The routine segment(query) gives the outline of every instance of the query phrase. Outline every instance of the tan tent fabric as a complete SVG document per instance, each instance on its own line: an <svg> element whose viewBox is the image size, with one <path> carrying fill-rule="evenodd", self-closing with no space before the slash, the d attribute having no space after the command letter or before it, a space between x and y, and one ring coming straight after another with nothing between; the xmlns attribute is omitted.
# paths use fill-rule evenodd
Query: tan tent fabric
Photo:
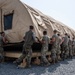
<svg viewBox="0 0 75 75"><path fill-rule="evenodd" d="M38 15L33 14L38 24L44 28L44 29L48 29L47 28L40 16Z"/></svg>
<svg viewBox="0 0 75 75"><path fill-rule="evenodd" d="M21 42L23 40L23 36L24 36L26 31L28 31L29 26L32 25L34 26L36 35L37 36L40 38L42 37L42 31L46 30L48 31L48 35L50 38L53 34L53 30L56 29L59 31L60 31L60 32L62 35L67 32L72 38L74 36L75 38L75 31L68 27L62 23L58 21L57 21L51 17L43 14L43 13L38 10L27 5L23 3L19 0L0 0L0 32L3 31L5 32L8 39L10 43ZM10 14L13 13L12 28L13 29L5 30L4 29L4 15L8 15ZM2 15L1 13L2 11Z"/></svg>

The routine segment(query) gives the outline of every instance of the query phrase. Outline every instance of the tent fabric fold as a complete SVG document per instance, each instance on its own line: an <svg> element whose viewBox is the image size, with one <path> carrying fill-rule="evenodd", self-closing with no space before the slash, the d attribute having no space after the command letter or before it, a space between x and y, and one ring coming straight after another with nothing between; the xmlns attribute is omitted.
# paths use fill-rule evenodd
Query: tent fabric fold
<svg viewBox="0 0 75 75"><path fill-rule="evenodd" d="M42 32L45 30L47 30L49 38L50 37L53 35L53 30L55 30L55 29L59 31L60 33L60 34L64 35L62 34L67 33L72 37L70 38L75 37L75 31L64 24L56 20L49 16L44 14L38 10L27 5L19 0L0 0L0 32L3 31L5 32L8 39L10 43L20 42L22 41L24 36L26 32L27 31L28 31L30 25L33 25L34 27L35 33L38 38L41 38L42 36ZM4 25L4 24L10 27L9 24L11 23L8 23L10 18L9 14L12 14L13 13L12 25L12 29L8 28L10 29L6 29ZM7 17L7 18L3 17L6 15ZM9 19L7 19L8 17L9 17Z"/></svg>

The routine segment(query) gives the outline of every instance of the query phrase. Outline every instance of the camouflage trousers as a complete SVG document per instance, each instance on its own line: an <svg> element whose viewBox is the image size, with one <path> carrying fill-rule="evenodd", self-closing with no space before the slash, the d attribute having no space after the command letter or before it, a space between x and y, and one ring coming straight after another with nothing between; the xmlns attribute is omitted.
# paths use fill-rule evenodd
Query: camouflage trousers
<svg viewBox="0 0 75 75"><path fill-rule="evenodd" d="M41 62L47 64L49 63L46 57L46 53L48 52L48 48L44 48L46 47L42 48L41 53Z"/></svg>
<svg viewBox="0 0 75 75"><path fill-rule="evenodd" d="M61 48L59 44L57 47L56 53L58 56L61 52Z"/></svg>
<svg viewBox="0 0 75 75"><path fill-rule="evenodd" d="M56 58L57 47L52 47L51 52L51 56L52 60L55 60Z"/></svg>
<svg viewBox="0 0 75 75"><path fill-rule="evenodd" d="M24 48L23 46L23 51L21 56L17 59L17 63L21 63L25 57L26 61L27 59L27 65L30 65L31 61L32 54L32 50L29 46L29 48Z"/></svg>
<svg viewBox="0 0 75 75"><path fill-rule="evenodd" d="M62 48L62 56L63 58L67 58L69 55L69 50L68 45L63 45Z"/></svg>
<svg viewBox="0 0 75 75"><path fill-rule="evenodd" d="M56 49L56 61L58 61L61 53L61 48L59 44Z"/></svg>
<svg viewBox="0 0 75 75"><path fill-rule="evenodd" d="M73 51L72 46L69 46L69 56L73 56Z"/></svg>

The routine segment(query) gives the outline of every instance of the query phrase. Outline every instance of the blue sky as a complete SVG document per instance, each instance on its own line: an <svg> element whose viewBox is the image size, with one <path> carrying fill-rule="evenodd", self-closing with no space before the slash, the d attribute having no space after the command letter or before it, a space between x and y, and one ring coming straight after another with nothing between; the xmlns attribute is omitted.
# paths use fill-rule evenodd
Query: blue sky
<svg viewBox="0 0 75 75"><path fill-rule="evenodd" d="M72 28L75 30L75 0L20 0L23 2L29 5L30 6L35 8L39 10L45 14L50 16L55 19L59 21Z"/></svg>

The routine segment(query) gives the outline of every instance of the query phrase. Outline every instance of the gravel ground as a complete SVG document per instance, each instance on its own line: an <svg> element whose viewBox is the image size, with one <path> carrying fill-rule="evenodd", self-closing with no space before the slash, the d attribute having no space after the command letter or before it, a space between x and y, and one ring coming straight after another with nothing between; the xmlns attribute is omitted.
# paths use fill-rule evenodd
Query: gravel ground
<svg viewBox="0 0 75 75"><path fill-rule="evenodd" d="M28 68L22 69L23 68L17 69L16 66L12 63L8 63L10 62L0 64L0 75L75 75L75 56L73 59L69 59L62 61L60 61L60 62L53 65L51 63L51 65L47 67L35 66L33 65L29 70Z"/></svg>

